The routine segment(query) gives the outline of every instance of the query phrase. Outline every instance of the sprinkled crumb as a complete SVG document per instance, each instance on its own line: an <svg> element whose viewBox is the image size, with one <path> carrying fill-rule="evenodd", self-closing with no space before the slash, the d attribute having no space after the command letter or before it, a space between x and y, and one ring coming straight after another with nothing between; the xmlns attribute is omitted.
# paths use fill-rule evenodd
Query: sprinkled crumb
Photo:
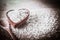
<svg viewBox="0 0 60 40"><path fill-rule="evenodd" d="M28 20L27 23L27 25L26 23L24 27L22 26L24 28L13 28L12 26L12 32L19 38L31 38L29 39L33 38L32 39L36 38L34 39L39 39L39 37L43 37L47 35L45 34L49 34L47 33L52 32L53 33L55 25L58 24L56 22L57 18L55 18L55 14L57 16L55 13L55 11L51 10L53 9L47 8L46 9L44 8L42 9L39 10L41 11L37 11L40 13L37 13L34 15L33 16L31 12L30 14L32 15L30 15ZM36 12L36 11L35 10L35 12Z"/></svg>

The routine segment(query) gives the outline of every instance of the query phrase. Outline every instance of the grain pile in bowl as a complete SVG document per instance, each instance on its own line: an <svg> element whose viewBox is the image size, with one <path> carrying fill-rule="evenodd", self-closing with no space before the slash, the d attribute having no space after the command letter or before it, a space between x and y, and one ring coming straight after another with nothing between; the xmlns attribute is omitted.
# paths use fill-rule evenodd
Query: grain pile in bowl
<svg viewBox="0 0 60 40"><path fill-rule="evenodd" d="M15 10L8 13L8 15L13 22L16 23L24 19L24 17L25 19L27 15L28 16L26 9L22 10L24 9L19 9L21 10Z"/></svg>
<svg viewBox="0 0 60 40"><path fill-rule="evenodd" d="M17 10L9 10L6 15L7 15L8 20L10 24L14 26L14 27L20 24L20 25L24 24L27 20L29 16L29 10L27 9L19 9Z"/></svg>

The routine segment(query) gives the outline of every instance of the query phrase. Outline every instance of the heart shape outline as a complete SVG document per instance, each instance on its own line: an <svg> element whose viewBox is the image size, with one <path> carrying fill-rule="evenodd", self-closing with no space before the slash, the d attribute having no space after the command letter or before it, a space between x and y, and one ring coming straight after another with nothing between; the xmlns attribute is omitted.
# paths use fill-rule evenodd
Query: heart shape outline
<svg viewBox="0 0 60 40"><path fill-rule="evenodd" d="M13 25L13 27L15 27L19 25L21 25L25 23L29 17L29 15L30 11L27 9L18 9L18 11L21 10L27 10L27 14L28 14L24 19L19 21L20 22L15 23L12 21L8 15L9 12L14 11L16 10L11 9L13 10L9 10L6 14L6 15L8 19L9 24Z"/></svg>

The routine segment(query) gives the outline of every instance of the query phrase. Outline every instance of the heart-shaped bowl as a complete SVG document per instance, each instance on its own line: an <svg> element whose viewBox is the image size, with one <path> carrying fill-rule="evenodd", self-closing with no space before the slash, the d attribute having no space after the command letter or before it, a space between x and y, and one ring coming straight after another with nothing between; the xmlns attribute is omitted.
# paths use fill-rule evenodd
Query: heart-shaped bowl
<svg viewBox="0 0 60 40"><path fill-rule="evenodd" d="M29 12L30 13L28 9L20 9L18 10L9 10L6 14L7 17L9 22L13 27L18 27L16 26L20 25L24 24L27 20L29 16Z"/></svg>

